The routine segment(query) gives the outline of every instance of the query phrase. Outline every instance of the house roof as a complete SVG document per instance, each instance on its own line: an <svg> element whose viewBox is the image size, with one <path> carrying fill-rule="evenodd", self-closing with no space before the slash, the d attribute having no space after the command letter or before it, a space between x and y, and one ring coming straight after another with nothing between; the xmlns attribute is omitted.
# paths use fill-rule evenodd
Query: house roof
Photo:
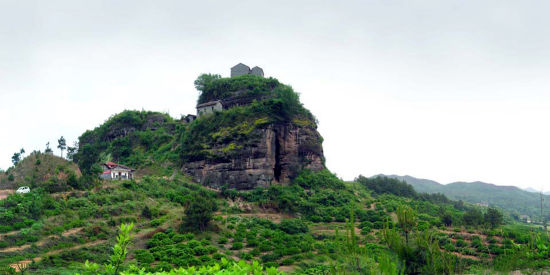
<svg viewBox="0 0 550 275"><path fill-rule="evenodd" d="M239 67L243 67L243 66L249 69L250 69L250 67L242 63L238 63L238 64L232 67L231 69Z"/></svg>
<svg viewBox="0 0 550 275"><path fill-rule="evenodd" d="M205 103L199 104L198 103L197 108L207 107L210 106L215 105L219 103L221 104L221 101L217 100L213 101L210 101Z"/></svg>
<svg viewBox="0 0 550 275"><path fill-rule="evenodd" d="M120 168L127 169L133 171L135 170L127 166L119 164L118 164L110 161L103 164L103 166L104 164L107 168L112 169L119 167Z"/></svg>

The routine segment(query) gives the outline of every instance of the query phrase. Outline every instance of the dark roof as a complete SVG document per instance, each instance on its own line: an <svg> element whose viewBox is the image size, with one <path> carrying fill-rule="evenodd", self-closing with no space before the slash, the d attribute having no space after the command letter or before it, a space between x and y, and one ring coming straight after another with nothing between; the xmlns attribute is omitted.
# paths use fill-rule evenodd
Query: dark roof
<svg viewBox="0 0 550 275"><path fill-rule="evenodd" d="M218 100L214 100L216 101L210 101L205 103L199 104L198 103L197 108L205 107L213 105L216 105L218 103L222 103Z"/></svg>
<svg viewBox="0 0 550 275"><path fill-rule="evenodd" d="M103 166L104 164L107 168L112 169L118 167L125 169L131 170L133 171L135 170L127 166L119 164L112 162L109 161L109 162L104 163Z"/></svg>
<svg viewBox="0 0 550 275"><path fill-rule="evenodd" d="M241 66L244 66L250 69L250 67L242 63L238 63L238 64L232 67L231 69Z"/></svg>

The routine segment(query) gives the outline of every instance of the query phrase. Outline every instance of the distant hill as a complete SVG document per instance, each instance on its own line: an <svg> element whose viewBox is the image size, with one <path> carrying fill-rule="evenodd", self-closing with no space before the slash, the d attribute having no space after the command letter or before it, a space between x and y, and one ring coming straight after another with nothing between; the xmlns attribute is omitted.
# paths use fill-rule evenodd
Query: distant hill
<svg viewBox="0 0 550 275"><path fill-rule="evenodd" d="M478 181L474 182L455 182L444 185L432 180L416 178L411 176L385 175L388 177L402 180L413 186L417 192L426 193L441 193L454 200L461 200L472 203L479 203L493 205L521 215L529 215L535 220L540 219L540 194L531 192L512 186L500 186L488 183ZM550 196L544 195L544 205L547 210L550 206ZM550 214L546 214L547 218L550 218Z"/></svg>
<svg viewBox="0 0 550 275"><path fill-rule="evenodd" d="M531 187L527 187L527 188L522 189L526 191L528 192L535 193L540 193L540 190L535 189ZM544 191L543 194L548 195L550 195L550 191Z"/></svg>
<svg viewBox="0 0 550 275"><path fill-rule="evenodd" d="M9 169L4 173L0 175L0 189L13 189L19 186L42 187L46 187L52 190L63 189L66 185L68 180L76 180L81 176L81 172L76 164L65 159L54 155L37 152L34 152L19 162L16 166Z"/></svg>

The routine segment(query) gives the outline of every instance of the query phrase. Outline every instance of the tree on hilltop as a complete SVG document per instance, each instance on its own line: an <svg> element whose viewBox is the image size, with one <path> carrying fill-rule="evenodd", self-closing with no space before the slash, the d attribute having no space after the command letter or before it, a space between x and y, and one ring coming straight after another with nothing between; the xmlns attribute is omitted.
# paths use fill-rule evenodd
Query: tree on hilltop
<svg viewBox="0 0 550 275"><path fill-rule="evenodd" d="M45 153L47 154L51 154L53 152L50 147L50 142L47 142L46 145Z"/></svg>
<svg viewBox="0 0 550 275"><path fill-rule="evenodd" d="M58 144L57 148L60 149L61 153L61 157L63 157L63 151L67 148L66 143L66 141L64 137L62 135L59 140L58 138Z"/></svg>
<svg viewBox="0 0 550 275"><path fill-rule="evenodd" d="M73 147L69 146L67 148L67 159L72 161L74 156L78 151L79 143L75 141L73 144Z"/></svg>
<svg viewBox="0 0 550 275"><path fill-rule="evenodd" d="M209 84L215 80L219 79L222 77L218 74L201 74L194 82L195 88L199 91L203 92L208 84Z"/></svg>
<svg viewBox="0 0 550 275"><path fill-rule="evenodd" d="M15 167L19 162L21 159L21 154L20 152L16 152L12 157L12 162Z"/></svg>

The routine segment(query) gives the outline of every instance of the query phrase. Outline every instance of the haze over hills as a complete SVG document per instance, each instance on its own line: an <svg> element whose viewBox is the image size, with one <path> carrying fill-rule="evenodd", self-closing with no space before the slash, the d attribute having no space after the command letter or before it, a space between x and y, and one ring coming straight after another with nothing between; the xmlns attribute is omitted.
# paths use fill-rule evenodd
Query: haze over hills
<svg viewBox="0 0 550 275"><path fill-rule="evenodd" d="M520 215L527 215L536 220L540 219L540 197L539 193L527 191L514 186L500 186L488 183L478 181L474 182L455 182L447 184L442 184L432 180L416 178L411 176L385 175L379 175L402 180L413 186L417 192L426 193L441 193L455 200L462 200L467 202L494 205ZM550 207L550 196L545 195L544 200L545 208ZM545 214L548 220L549 215Z"/></svg>

